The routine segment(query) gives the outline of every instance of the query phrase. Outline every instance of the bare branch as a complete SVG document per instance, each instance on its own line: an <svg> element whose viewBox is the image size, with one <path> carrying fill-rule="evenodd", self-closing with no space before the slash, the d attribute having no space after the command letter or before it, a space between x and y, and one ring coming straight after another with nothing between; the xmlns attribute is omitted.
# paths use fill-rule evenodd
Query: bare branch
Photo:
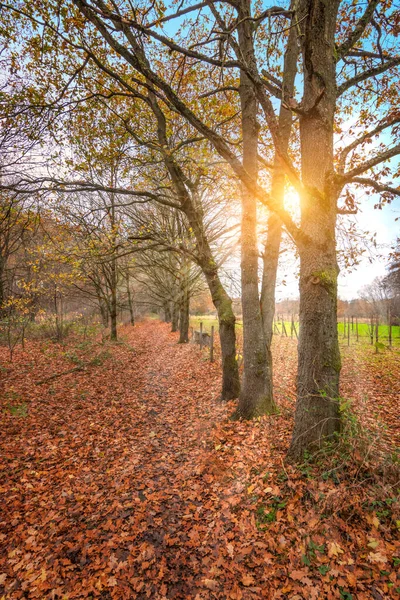
<svg viewBox="0 0 400 600"><path fill-rule="evenodd" d="M400 123L400 114L396 114L392 117L389 116L382 122L373 129L364 133L364 134L356 139L350 144L341 150L339 157L339 171L343 173L344 172L345 164L348 154L358 146L364 143L364 142L378 134L387 128L397 123Z"/></svg>
<svg viewBox="0 0 400 600"><path fill-rule="evenodd" d="M346 81L339 86L337 92L337 97L339 97L350 88L355 85L370 78L378 75L396 66L400 65L400 57L394 57L388 60L377 66L362 72L354 77Z"/></svg>
<svg viewBox="0 0 400 600"><path fill-rule="evenodd" d="M199 97L200 99L204 98L226 91L232 91L239 92L239 88L232 86L228 85L221 88L218 88L206 93L200 95Z"/></svg>
<svg viewBox="0 0 400 600"><path fill-rule="evenodd" d="M208 5L208 1L204 1L194 5L187 7L184 9L179 10L171 15L167 15L152 22L146 25L146 28L151 28L153 27L169 21L175 18L178 18L189 13L202 8Z"/></svg>
<svg viewBox="0 0 400 600"><path fill-rule="evenodd" d="M370 0L364 13L357 23L356 27L352 30L347 38L341 45L337 50L337 59L338 61L344 57L349 51L358 41L362 36L366 28L371 21L374 11L381 0Z"/></svg>
<svg viewBox="0 0 400 600"><path fill-rule="evenodd" d="M356 167L350 171L338 177L339 182L344 183L342 184L348 183L358 176L367 171L375 166L384 162L400 154L400 144L398 144L392 148L380 153Z"/></svg>
<svg viewBox="0 0 400 600"><path fill-rule="evenodd" d="M338 207L336 213L342 215L346 215L357 214L358 212L358 208L351 209L347 208L342 208Z"/></svg>
<svg viewBox="0 0 400 600"><path fill-rule="evenodd" d="M400 187L394 188L388 185L382 184L373 179L369 178L358 177L354 177L350 183L357 183L366 186L372 187L376 191L382 193L387 192L396 196L400 196Z"/></svg>
<svg viewBox="0 0 400 600"><path fill-rule="evenodd" d="M37 178L20 178L17 182L0 184L0 190L8 190L23 195L41 192L55 192L60 193L83 192L99 192L99 191L121 195L142 198L137 202L150 201L155 201L180 210L181 206L168 200L161 196L147 191L137 190L130 190L126 188L112 187L106 186L88 181L65 181L50 177L39 177Z"/></svg>

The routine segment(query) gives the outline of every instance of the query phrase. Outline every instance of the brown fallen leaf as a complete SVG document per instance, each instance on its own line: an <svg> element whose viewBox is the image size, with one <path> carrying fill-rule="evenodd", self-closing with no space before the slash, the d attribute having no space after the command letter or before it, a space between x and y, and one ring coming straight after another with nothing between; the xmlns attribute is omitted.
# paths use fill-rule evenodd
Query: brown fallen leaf
<svg viewBox="0 0 400 600"><path fill-rule="evenodd" d="M208 579L204 579L203 582L205 586L209 589L213 591L217 591L219 586L218 582L216 580Z"/></svg>
<svg viewBox="0 0 400 600"><path fill-rule="evenodd" d="M250 586L254 584L255 582L253 577L248 575L244 575L241 580L243 585L246 586Z"/></svg>

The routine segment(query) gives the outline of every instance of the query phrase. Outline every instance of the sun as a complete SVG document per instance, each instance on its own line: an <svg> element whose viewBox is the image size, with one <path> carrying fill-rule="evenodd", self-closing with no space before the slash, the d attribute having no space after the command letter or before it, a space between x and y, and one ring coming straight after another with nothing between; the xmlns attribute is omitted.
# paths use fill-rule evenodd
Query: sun
<svg viewBox="0 0 400 600"><path fill-rule="evenodd" d="M289 211L289 212L293 214L297 214L299 212L300 208L300 199L298 194L295 190L291 189L289 189L285 191L284 202L285 209Z"/></svg>

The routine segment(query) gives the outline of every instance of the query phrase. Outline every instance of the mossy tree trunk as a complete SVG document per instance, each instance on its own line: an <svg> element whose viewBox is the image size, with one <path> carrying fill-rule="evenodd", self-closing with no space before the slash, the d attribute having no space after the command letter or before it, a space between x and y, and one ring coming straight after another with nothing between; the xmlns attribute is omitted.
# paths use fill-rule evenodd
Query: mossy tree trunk
<svg viewBox="0 0 400 600"><path fill-rule="evenodd" d="M221 399L226 400L238 398L240 391L240 383L238 365L236 357L236 344L235 325L236 319L233 311L231 298L230 298L220 280L217 268L213 260L211 258L204 266L203 271L205 274L215 308L216 308L219 322L219 334L221 347L222 369L222 384Z"/></svg>
<svg viewBox="0 0 400 600"><path fill-rule="evenodd" d="M341 366L337 327L337 284L338 268L336 252L336 223L338 191L335 187L333 155L333 127L336 96L335 71L335 43L334 39L339 1L335 0L328 5L322 0L304 0L304 11L307 15L302 24L304 31L303 39L304 89L303 105L304 114L300 119L300 130L302 165L302 178L305 189L301 199L301 225L305 236L299 245L300 263L300 326L298 352L299 360L297 387L297 399L294 430L289 455L297 459L302 458L304 450L318 448L327 438L331 438L340 429L339 408L339 378Z"/></svg>

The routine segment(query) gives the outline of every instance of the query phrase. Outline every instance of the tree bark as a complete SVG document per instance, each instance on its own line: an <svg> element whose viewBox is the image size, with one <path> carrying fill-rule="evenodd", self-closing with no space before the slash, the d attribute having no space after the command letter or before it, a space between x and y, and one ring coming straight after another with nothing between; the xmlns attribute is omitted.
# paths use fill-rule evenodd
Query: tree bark
<svg viewBox="0 0 400 600"><path fill-rule="evenodd" d="M179 320L179 330L180 332L179 343L189 343L189 292L187 282L187 278L185 274L183 283L183 287L181 295L180 311Z"/></svg>
<svg viewBox="0 0 400 600"><path fill-rule="evenodd" d="M110 338L113 342L117 340L117 288L118 280L116 251L116 225L115 202L115 194L111 192L110 197L111 202L109 214L111 231L111 241L113 254L111 258L110 271L110 293L111 297L110 302ZM111 186L113 186L116 180L114 167L112 167L111 174Z"/></svg>
<svg viewBox="0 0 400 600"><path fill-rule="evenodd" d="M305 0L303 47L304 80L303 115L300 120L300 131L302 162L302 177L305 190L301 199L302 228L308 240L299 244L300 262L300 329L298 350L299 360L295 422L289 456L297 459L302 458L305 450L318 448L324 440L333 436L340 429L339 408L339 379L341 364L337 328L337 283L338 269L335 234L338 192L334 185L333 144L333 125L336 96L334 38L339 1L335 0L328 4L322 0Z"/></svg>
<svg viewBox="0 0 400 600"><path fill-rule="evenodd" d="M222 370L222 382L221 401L238 398L240 393L240 383L239 370L236 355L236 343L235 324L236 320L232 306L232 301L225 289L220 279L217 265L214 259L208 239L204 229L201 208L195 206L192 198L186 195L182 208L187 217L196 239L196 250L197 262L204 274L210 291L213 303L217 311L219 326L219 333L221 348Z"/></svg>
<svg viewBox="0 0 400 600"><path fill-rule="evenodd" d="M219 278L217 268L215 264L211 263L207 268L203 268L211 294L214 305L217 311L219 326L219 334L221 347L222 363L222 385L221 400L226 400L238 398L240 391L240 382L238 365L236 355L235 316L233 312L231 299L227 293Z"/></svg>
<svg viewBox="0 0 400 600"><path fill-rule="evenodd" d="M261 296L261 305L264 333L267 349L267 356L270 366L270 373L272 378L272 360L271 347L273 332L273 322L275 311L275 291L280 249L282 236L282 222L275 213L271 213L268 218L267 231L267 238L264 249L263 264L263 272ZM291 27L285 52L282 88L282 100L286 101L292 97L294 92L294 83L297 71L298 54L297 27ZM284 206L285 182L285 176L278 156L275 152L271 189L271 195L279 206ZM279 125L279 139L282 151L287 153L292 127L292 113L283 106L281 101L278 125ZM292 23L298 18L295 12L292 19ZM291 2L291 10L295 3Z"/></svg>
<svg viewBox="0 0 400 600"><path fill-rule="evenodd" d="M276 409L273 398L271 370L267 357L260 304L258 285L257 209L257 198L242 184L241 198L242 210L241 245L241 271L242 293L244 377L236 415L247 419L274 412ZM243 158L243 166L255 181L258 175L258 143L257 102L253 84L245 73L241 70L239 90L242 114ZM252 38L253 32L250 10L250 0L245 0L240 4L238 32L240 47L245 61L250 64L255 63Z"/></svg>
<svg viewBox="0 0 400 600"><path fill-rule="evenodd" d="M113 263L111 267L112 273L111 277L112 281L111 295L110 310L110 339L116 342L117 338L117 301L116 278L116 272L115 274L116 267Z"/></svg>
<svg viewBox="0 0 400 600"><path fill-rule="evenodd" d="M171 322L171 332L177 332L179 327L179 307L177 303L178 302L173 301L172 303Z"/></svg>
<svg viewBox="0 0 400 600"><path fill-rule="evenodd" d="M113 342L117 340L117 308L118 310L117 301L117 262L114 256L111 258L109 284L110 288L110 302L109 306L110 316L110 338ZM115 246L114 232L112 232L113 246ZM112 217L112 226L114 231L114 217ZM113 204L112 206L112 214L113 212Z"/></svg>
<svg viewBox="0 0 400 600"><path fill-rule="evenodd" d="M170 304L167 300L167 302L165 302L163 306L164 314L164 320L166 323L170 323L171 321L171 315Z"/></svg>
<svg viewBox="0 0 400 600"><path fill-rule="evenodd" d="M130 316L130 322L133 327L135 324L134 309L132 300L132 296L130 286L129 268L127 268L126 275L127 292L128 304Z"/></svg>
<svg viewBox="0 0 400 600"><path fill-rule="evenodd" d="M5 262L6 262L2 255L0 253L0 315L2 314L3 308L3 304L5 300L5 273L4 275L5 267Z"/></svg>

